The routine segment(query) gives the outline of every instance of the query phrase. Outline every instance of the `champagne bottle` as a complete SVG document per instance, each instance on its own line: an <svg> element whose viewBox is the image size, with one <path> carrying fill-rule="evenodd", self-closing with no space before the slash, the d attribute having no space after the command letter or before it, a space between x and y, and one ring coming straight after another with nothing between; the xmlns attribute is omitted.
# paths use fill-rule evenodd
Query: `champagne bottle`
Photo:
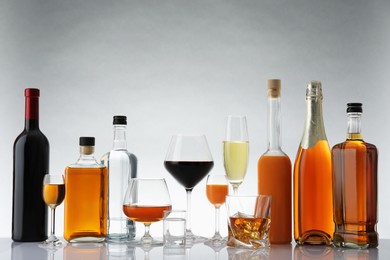
<svg viewBox="0 0 390 260"><path fill-rule="evenodd" d="M108 168L109 182L109 215L107 240L115 242L124 242L133 239L135 236L135 223L124 215L122 208L123 208L123 201L129 182L132 178L136 178L137 174L137 159L135 155L127 151L126 132L127 119L126 116L118 116L113 117L114 133L113 149L109 152L103 155L100 162Z"/></svg>
<svg viewBox="0 0 390 260"><path fill-rule="evenodd" d="M17 242L30 242L43 241L47 239L47 208L43 200L42 195L43 178L45 174L49 173L49 144L48 140L39 128L39 99L40 93L39 89L27 88L25 91L25 127L22 133L15 140L13 151L13 199L12 222L12 239Z"/></svg>
<svg viewBox="0 0 390 260"><path fill-rule="evenodd" d="M375 145L365 142L361 132L361 116L363 111L361 103L347 103L348 128L346 141L335 145L332 149L333 175L334 184L333 182L334 220L335 224L334 243L336 246L356 248L369 248L378 246L378 234L376 230L376 226L378 221L377 214L377 198L378 200L377 181L378 152Z"/></svg>
<svg viewBox="0 0 390 260"><path fill-rule="evenodd" d="M312 81L308 83L306 91L306 118L303 136L297 154L294 166L294 238L297 244L312 244L316 245L321 244L329 245L332 243L334 230L333 215L332 188L332 172L331 155L324 127L322 111L322 89L321 82L317 81Z"/></svg>
<svg viewBox="0 0 390 260"><path fill-rule="evenodd" d="M292 179L291 168L291 162L288 156L281 150L280 133L280 103L281 83L279 79L268 80L268 150L258 159L258 194L267 195L272 195L272 206L271 217L272 223L270 231L270 238L271 244L287 244L291 243L292 231L291 222L292 218L291 199L291 183Z"/></svg>

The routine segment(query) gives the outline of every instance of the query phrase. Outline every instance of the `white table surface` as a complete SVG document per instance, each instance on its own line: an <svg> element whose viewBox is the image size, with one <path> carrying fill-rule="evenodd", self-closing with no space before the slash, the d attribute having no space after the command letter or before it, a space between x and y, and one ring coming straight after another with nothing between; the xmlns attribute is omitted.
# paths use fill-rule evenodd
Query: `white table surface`
<svg viewBox="0 0 390 260"><path fill-rule="evenodd" d="M124 245L112 244L97 244L97 246L91 246L78 248L70 244L63 248L53 252L38 247L38 243L15 243L9 238L0 238L0 259L5 260L10 259L14 260L31 259L36 259L49 260L53 259L76 260L137 259L164 259L168 260L193 259L224 259L235 260L258 259L270 259L275 260L292 259L296 260L311 259L346 259L350 260L355 259L363 260L374 259L379 259L383 260L390 259L390 239L381 239L378 248L374 249L361 250L341 249L333 247L317 246L308 246L300 247L295 245L271 246L268 250L256 251L227 248L225 247L219 250L211 248L202 244L196 244L191 248L179 250L171 250L161 247L152 248L149 253L145 253L142 248L135 248Z"/></svg>

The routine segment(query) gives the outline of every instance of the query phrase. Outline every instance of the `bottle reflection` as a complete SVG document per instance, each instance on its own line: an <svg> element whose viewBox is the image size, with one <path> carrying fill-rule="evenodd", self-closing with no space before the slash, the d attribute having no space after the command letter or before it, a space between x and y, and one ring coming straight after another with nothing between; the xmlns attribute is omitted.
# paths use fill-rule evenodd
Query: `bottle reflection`
<svg viewBox="0 0 390 260"><path fill-rule="evenodd" d="M41 259L43 260L54 259L54 255L55 251L53 254L53 258L49 258L51 254L44 249L39 247L38 244L34 243L24 243L12 242L11 247L11 259L14 260L35 259Z"/></svg>
<svg viewBox="0 0 390 260"><path fill-rule="evenodd" d="M104 243L68 243L68 245L64 248L63 255L63 259L66 260L106 260L107 258L107 249Z"/></svg>
<svg viewBox="0 0 390 260"><path fill-rule="evenodd" d="M269 260L279 260L283 259L284 260L288 260L292 259L292 245L290 244L276 244L271 244L269 254Z"/></svg>
<svg viewBox="0 0 390 260"><path fill-rule="evenodd" d="M302 246L296 245L294 249L294 260L308 260L313 259L330 260L337 259L335 258L334 257L334 251L332 246L316 246L318 245Z"/></svg>
<svg viewBox="0 0 390 260"><path fill-rule="evenodd" d="M335 251L335 255L334 259L341 260L378 260L378 250L377 248L363 249L335 248L334 251Z"/></svg>

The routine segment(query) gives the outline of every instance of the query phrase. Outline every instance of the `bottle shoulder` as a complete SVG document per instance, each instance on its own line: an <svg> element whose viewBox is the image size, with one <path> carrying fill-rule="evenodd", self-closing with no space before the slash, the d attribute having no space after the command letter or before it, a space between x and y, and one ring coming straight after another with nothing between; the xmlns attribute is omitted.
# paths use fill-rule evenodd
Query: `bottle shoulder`
<svg viewBox="0 0 390 260"><path fill-rule="evenodd" d="M14 147L16 147L22 145L36 145L34 146L40 145L45 146L49 146L49 142L46 136L38 129L38 131L34 130L35 131L29 131L23 130L16 138L14 143Z"/></svg>
<svg viewBox="0 0 390 260"><path fill-rule="evenodd" d="M332 147L332 152L334 152L340 150L362 150L373 151L377 151L377 147L374 144L368 143L361 139L357 140L358 139L350 140L347 139L346 141L342 142L337 144Z"/></svg>

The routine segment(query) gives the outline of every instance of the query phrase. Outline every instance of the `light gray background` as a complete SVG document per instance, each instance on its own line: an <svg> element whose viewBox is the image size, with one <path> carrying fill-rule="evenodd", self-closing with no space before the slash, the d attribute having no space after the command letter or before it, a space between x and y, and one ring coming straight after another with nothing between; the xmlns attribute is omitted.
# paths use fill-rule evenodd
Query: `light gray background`
<svg viewBox="0 0 390 260"><path fill-rule="evenodd" d="M305 89L308 79L322 80L324 96L323 106L326 131L331 146L345 139L346 123L345 110L347 102L364 102L363 132L366 140L377 145L379 149L379 232L381 238L390 238L390 213L388 199L390 195L390 149L388 112L390 44L390 1L340 0L227 1L217 0L188 1L72 0L1 0L0 5L0 86L1 90L0 161L2 168L0 187L0 237L9 237L11 233L12 183L12 149L15 138L22 131L24 123L24 87L37 87L41 89L40 126L50 141L51 149L50 168L52 173L62 173L65 166L78 159L78 136L95 135L97 158L112 148L112 115L123 114L128 115L128 148L139 157L139 177L166 177L175 208L185 208L185 190L164 170L163 163L171 135L175 133L206 133L215 162L213 173L223 173L222 142L225 130L225 116L229 114L246 114L248 119L250 140L250 160L246 179L238 191L242 194L253 194L257 192L257 159L266 149L267 142L266 93L266 79L271 78L282 78L282 122L283 148L293 162L300 142L305 116ZM214 209L205 197L205 179L193 191L193 231L198 234L211 237L214 227ZM63 221L63 205L57 212L57 232L62 235ZM161 223L151 226L152 235L161 235ZM226 223L222 220L222 234L227 235ZM139 236L144 228L139 225ZM221 219L227 215L223 209Z"/></svg>

